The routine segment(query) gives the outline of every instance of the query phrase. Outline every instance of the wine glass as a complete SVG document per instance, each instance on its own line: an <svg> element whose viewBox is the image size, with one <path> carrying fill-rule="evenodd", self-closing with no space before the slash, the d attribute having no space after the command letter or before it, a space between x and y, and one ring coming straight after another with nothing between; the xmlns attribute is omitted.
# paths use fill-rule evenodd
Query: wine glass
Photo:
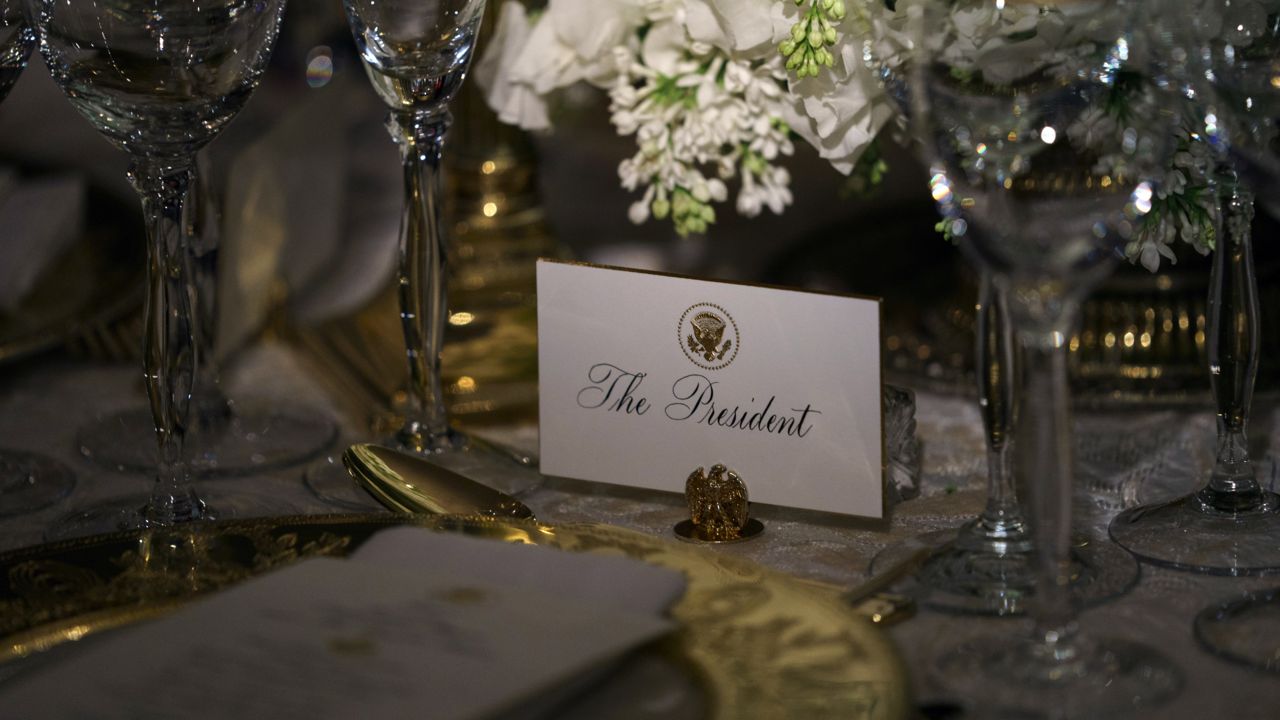
<svg viewBox="0 0 1280 720"><path fill-rule="evenodd" d="M1205 4L1190 20L1197 33L1194 52L1212 60L1200 89L1209 114L1224 127L1228 165L1223 168L1221 224L1210 283L1208 342L1210 378L1217 409L1218 453L1206 485L1190 495L1167 503L1135 508L1119 515L1110 527L1113 537L1145 560L1177 569L1224 575L1268 574L1280 568L1280 497L1262 487L1248 452L1247 426L1259 356L1259 302L1251 249L1251 222L1255 198L1274 215L1280 210L1280 148L1277 144L1280 118L1280 91L1274 81L1280 71L1280 11L1271 3L1246 3L1216 0ZM1275 671L1280 640L1275 621L1280 605L1280 590L1247 592L1202 610L1192 624L1197 639L1212 652L1235 661ZM1159 534L1160 543L1150 542L1153 534Z"/></svg>
<svg viewBox="0 0 1280 720"><path fill-rule="evenodd" d="M1014 468L1019 366L1004 290L993 281L990 271L983 271L980 278L976 317L976 381L987 452L987 501L981 514L956 530L929 532L889 546L874 558L869 569L873 576L926 550L929 554L903 589L934 609L1005 616L1023 613L1036 586L1034 542L1018 497ZM870 19L875 30L864 37L862 57L885 93L905 118L911 118L911 36L901 26L908 13L905 7L899 12L873 10ZM1095 604L1126 592L1137 579L1138 567L1131 556L1113 545L1074 535L1071 550L1070 592L1076 603Z"/></svg>
<svg viewBox="0 0 1280 720"><path fill-rule="evenodd" d="M441 226L442 150L451 119L448 107L464 81L472 56L485 5L484 0L343 0L348 19L361 58L376 93L390 110L388 129L402 152L405 198L400 230L399 297L410 377L404 423L390 443L463 474L489 482L510 493L526 489L537 480L526 459L501 451L450 427L442 389L440 365L447 310L448 243ZM334 457L311 467L306 482L321 498L343 505L351 504L352 481Z"/></svg>
<svg viewBox="0 0 1280 720"><path fill-rule="evenodd" d="M48 506L68 495L75 483L73 472L60 462L46 456L17 450L0 449L0 516L19 515ZM0 103L5 98L27 65L28 59L36 43L36 34L26 22L21 0L0 0Z"/></svg>
<svg viewBox="0 0 1280 720"><path fill-rule="evenodd" d="M283 402L267 404L233 401L222 391L214 345L220 310L218 262L221 239L221 215L218 197L205 171L206 164L197 159L191 194L198 202L188 203L187 213L190 237L191 292L195 298L196 318L193 327L195 351L201 362L197 364L192 400L192 422L186 439L191 473L200 477L229 477L296 465L311 459L328 447L337 435L337 426L322 412ZM145 440L153 431L152 416L148 407L129 407L97 419L80 428L75 441L82 455L100 466L119 471L147 471L157 463L156 448Z"/></svg>
<svg viewBox="0 0 1280 720"><path fill-rule="evenodd" d="M1203 35L1196 44L1213 60L1208 83L1199 84L1208 115L1228 128L1224 135L1232 163L1221 165L1222 225L1215 250L1208 302L1207 345L1211 386L1217 409L1217 455L1205 486L1177 500L1132 508L1115 517L1109 529L1114 540L1145 561L1172 568L1222 575L1260 574L1280 570L1280 497L1261 486L1249 453L1247 430L1260 344L1258 291L1252 261L1250 229L1256 188L1263 203L1280 208L1280 156L1276 152L1276 122L1280 117L1280 92L1274 84L1280 69L1280 12L1257 3L1235 3L1223 1L1208 4L1195 19ZM1246 183L1237 182L1234 168L1238 168Z"/></svg>
<svg viewBox="0 0 1280 720"><path fill-rule="evenodd" d="M131 527L162 527L214 516L190 483L184 447L198 362L194 335L197 316L191 282L190 234L187 211L196 200L190 197L196 152L214 138L236 115L257 85L278 34L285 0L150 0L143 4L132 0L29 0L43 55L52 76L74 106L103 136L132 156L128 178L140 196L147 228L148 256L143 368L158 450L154 487L148 500L130 499L85 510L62 520L59 533L65 535Z"/></svg>
<svg viewBox="0 0 1280 720"><path fill-rule="evenodd" d="M1009 300L1009 317L1025 363L1016 461L1026 481L1028 516L1036 550L1036 589L1030 609L1035 630L1028 636L995 635L978 638L942 655L937 668L945 683L1007 708L1059 708L1065 717L1094 717L1160 702L1175 694L1182 682L1178 668L1154 648L1124 639L1081 634L1069 593L1072 498L1071 415L1066 377L1068 344L1084 296L1110 273L1122 246L1137 233L1157 189L1153 182L1172 155L1172 142L1181 112L1181 73L1163 48L1164 30L1148 13L1156 4L1087 0L1057 5L970 0L922 0L913 8L912 37L917 45L911 80L914 126L932 160L931 191L948 226L972 262L990 274Z"/></svg>

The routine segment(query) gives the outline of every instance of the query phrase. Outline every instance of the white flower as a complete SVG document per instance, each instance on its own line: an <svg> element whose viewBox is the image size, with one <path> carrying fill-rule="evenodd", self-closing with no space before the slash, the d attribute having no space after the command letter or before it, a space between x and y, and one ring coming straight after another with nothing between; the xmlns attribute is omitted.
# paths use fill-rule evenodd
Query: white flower
<svg viewBox="0 0 1280 720"><path fill-rule="evenodd" d="M476 80L485 93L485 99L503 122L531 130L547 129L550 125L544 96L526 84L515 80L516 59L523 51L528 41L531 28L523 4L509 0L502 7L485 55L477 63L475 69Z"/></svg>
<svg viewBox="0 0 1280 720"><path fill-rule="evenodd" d="M834 68L817 76L790 81L789 103L783 105L783 118L793 130L817 149L820 156L829 161L839 171L846 174L852 170L858 159L886 122L895 116L896 111L858 55L851 42L842 47Z"/></svg>
<svg viewBox="0 0 1280 720"><path fill-rule="evenodd" d="M731 56L758 59L775 53L777 44L788 36L795 14L794 3L765 0L685 0L685 22L689 36L693 41L705 43L728 52Z"/></svg>

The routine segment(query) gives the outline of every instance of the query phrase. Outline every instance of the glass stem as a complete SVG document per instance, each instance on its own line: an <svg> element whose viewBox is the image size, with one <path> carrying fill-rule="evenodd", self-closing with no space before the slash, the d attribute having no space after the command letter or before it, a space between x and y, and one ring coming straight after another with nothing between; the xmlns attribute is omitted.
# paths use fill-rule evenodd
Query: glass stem
<svg viewBox="0 0 1280 720"><path fill-rule="evenodd" d="M194 389L194 428L199 432L221 432L231 421L231 404L221 389L214 348L219 317L217 269L220 243L220 221L219 205L204 163L197 159L195 171L185 205L190 253L192 287L196 298L195 319L193 330L196 356L200 359Z"/></svg>
<svg viewBox="0 0 1280 720"><path fill-rule="evenodd" d="M144 515L148 526L166 526L205 516L205 507L189 484L184 452L184 441L198 359L194 338L195 298L192 288L188 237L183 210L193 173L190 161L179 159L137 158L130 168L129 179L141 197L148 238L148 264L145 321L144 378L155 424L159 453L156 481Z"/></svg>
<svg viewBox="0 0 1280 720"><path fill-rule="evenodd" d="M397 436L401 443L414 450L432 452L443 450L452 443L443 393L440 370L444 328L447 321L446 286L447 258L446 243L440 222L442 179L441 159L443 144L451 119L448 113L393 113L389 126L401 147L405 182L405 203L401 224L399 278L400 307L410 372L410 383L405 423Z"/></svg>
<svg viewBox="0 0 1280 720"><path fill-rule="evenodd" d="M999 545L998 549L1024 550L1028 547L1015 548L1005 544L1015 542L1025 543L1029 540L1015 489L1011 447L1017 412L1017 370L1014 339L1004 295L984 272L980 285L977 312L977 373L979 397L988 452L987 504L974 527L982 540Z"/></svg>
<svg viewBox="0 0 1280 720"><path fill-rule="evenodd" d="M1037 637L1046 653L1058 661L1067 661L1075 656L1074 636L1077 627L1069 595L1073 463L1071 441L1071 418L1067 380L1067 329L1074 312L1065 312L1049 329L1037 322L1034 330L1019 329L1026 375L1023 412L1019 420L1019 469L1027 479L1026 492L1037 562L1036 592L1033 610Z"/></svg>
<svg viewBox="0 0 1280 720"><path fill-rule="evenodd" d="M1203 509L1231 514L1260 510L1269 498L1258 484L1248 450L1247 427L1259 356L1259 307L1257 287L1251 253L1251 223L1253 215L1253 195L1235 182L1226 180L1221 198L1222 230L1214 255L1208 301L1208 354L1211 386L1216 401L1218 444L1216 463L1207 486L1196 494Z"/></svg>

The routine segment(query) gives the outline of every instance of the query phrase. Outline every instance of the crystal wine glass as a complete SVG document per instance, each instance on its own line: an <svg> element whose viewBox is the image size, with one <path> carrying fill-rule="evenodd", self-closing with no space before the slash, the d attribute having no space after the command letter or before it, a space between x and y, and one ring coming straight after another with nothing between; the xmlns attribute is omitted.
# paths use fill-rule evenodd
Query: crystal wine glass
<svg viewBox="0 0 1280 720"><path fill-rule="evenodd" d="M1212 116L1225 127L1230 164L1222 191L1222 220L1210 284L1208 343L1210 376L1218 414L1218 455L1206 485L1193 494L1169 503L1137 508L1118 516L1110 529L1117 540L1147 560L1180 569L1226 575L1265 574L1280 569L1280 497L1263 487L1249 456L1247 426L1259 353L1260 309L1251 251L1251 222L1255 198L1274 215L1280 210L1280 95L1280 10L1275 3L1246 3L1218 0L1206 3L1190 20L1197 32L1195 52L1211 59L1210 71L1199 88ZM1280 636L1275 618L1280 617L1280 591L1274 588L1233 597L1199 612L1193 626L1196 637L1212 652L1238 662L1275 672L1280 657ZM1152 532L1162 535L1159 546L1150 542Z"/></svg>
<svg viewBox="0 0 1280 720"><path fill-rule="evenodd" d="M933 161L931 191L948 226L972 262L989 273L1008 298L1010 319L1025 362L1016 461L1026 481L1028 516L1036 550L1036 587L1031 609L1034 631L1028 636L993 635L979 638L942 655L938 669L944 682L1004 708L1035 709L1052 705L1068 717L1093 717L1167 700L1180 687L1180 671L1155 648L1115 637L1093 638L1080 632L1069 593L1072 498L1071 416L1066 378L1068 345L1083 297L1111 271L1120 247L1138 231L1156 189L1153 184L1172 154L1172 137L1181 111L1179 78L1171 76L1171 55L1162 52L1160 33L1147 30L1155 3L1090 0L1044 4L964 0L921 0L913 10L912 36L918 47L911 80L914 125Z"/></svg>
<svg viewBox="0 0 1280 720"><path fill-rule="evenodd" d="M60 462L46 456L17 450L0 449L0 516L19 515L48 506L68 495L75 483L73 472ZM28 59L36 43L36 34L25 20L21 0L0 0L0 103L5 98L27 65Z"/></svg>
<svg viewBox="0 0 1280 720"><path fill-rule="evenodd" d="M1005 616L1023 613L1035 588L1035 557L1033 540L1018 495L1014 464L1019 368L1005 294L987 271L981 273L976 319L976 381L987 452L987 501L981 514L956 530L932 531L887 547L874 558L869 569L873 575L907 560L925 549L929 554L904 590L934 609ZM905 118L911 118L911 35L901 26L909 13L906 4L897 11L873 8L869 19L876 29L864 38L862 57L886 94ZM1132 557L1112 544L1095 542L1079 535L1072 537L1070 591L1075 602L1092 605L1126 592L1137 579L1138 567Z"/></svg>
<svg viewBox="0 0 1280 720"><path fill-rule="evenodd" d="M184 448L198 359L194 344L195 301L191 291L190 233L187 222L196 152L214 138L239 112L261 78L278 33L285 0L77 0L29 0L43 55L52 76L74 106L106 138L132 156L128 177L140 197L147 227L148 253L144 372L158 450L156 477L150 498L95 507L63 520L61 535L115 528L165 526L209 517L213 514L190 484Z"/></svg>
<svg viewBox="0 0 1280 720"><path fill-rule="evenodd" d="M440 363L447 312L447 240L441 228L442 150L451 119L448 107L464 81L472 56L485 5L484 0L343 0L360 57L375 90L390 110L388 129L402 152L405 198L400 230L399 299L411 379L403 424L391 444L511 492L528 488L537 478L521 460L451 428L443 397ZM348 504L344 497L354 483L332 457L310 468L307 483L323 499Z"/></svg>
<svg viewBox="0 0 1280 720"><path fill-rule="evenodd" d="M1114 540L1145 561L1173 568L1222 575L1248 575L1280 571L1280 497L1262 487L1250 457L1247 431L1260 345L1258 290L1253 269L1250 232L1255 186L1263 203L1280 208L1280 155L1276 154L1277 122L1280 117L1280 91L1275 84L1280 68L1280 7L1268 11L1261 3L1234 3L1223 0L1208 4L1195 19L1203 34L1198 43L1212 59L1212 87L1201 87L1209 115L1229 129L1225 134L1233 163L1221 167L1222 226L1215 252L1208 302L1207 345L1211 385L1217 408L1217 459L1204 487L1177 500L1128 509L1114 519L1109 530ZM1237 183L1232 166L1240 169L1246 183Z"/></svg>
<svg viewBox="0 0 1280 720"><path fill-rule="evenodd" d="M322 412L283 402L261 403L233 401L222 391L214 345L220 310L218 262L221 239L221 216L218 193L211 186L203 162L197 160L187 212L190 240L191 292L195 298L196 319L193 328L195 351L199 358L191 403L192 420L186 439L191 473L200 477L231 477L296 465L314 458L332 443L337 433L336 425ZM149 407L129 407L92 421L77 431L76 444L83 456L103 467L124 471L147 471L157 463L156 447L144 440L154 431Z"/></svg>

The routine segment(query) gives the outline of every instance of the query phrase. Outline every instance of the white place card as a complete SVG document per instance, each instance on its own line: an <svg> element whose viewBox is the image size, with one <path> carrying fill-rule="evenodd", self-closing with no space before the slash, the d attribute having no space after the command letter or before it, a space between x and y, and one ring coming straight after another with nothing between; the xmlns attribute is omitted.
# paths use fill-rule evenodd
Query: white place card
<svg viewBox="0 0 1280 720"><path fill-rule="evenodd" d="M883 517L884 457L879 301L543 260L537 267L541 469L544 474L683 493L686 479L694 469L721 463L743 476L751 501L870 517Z"/></svg>

